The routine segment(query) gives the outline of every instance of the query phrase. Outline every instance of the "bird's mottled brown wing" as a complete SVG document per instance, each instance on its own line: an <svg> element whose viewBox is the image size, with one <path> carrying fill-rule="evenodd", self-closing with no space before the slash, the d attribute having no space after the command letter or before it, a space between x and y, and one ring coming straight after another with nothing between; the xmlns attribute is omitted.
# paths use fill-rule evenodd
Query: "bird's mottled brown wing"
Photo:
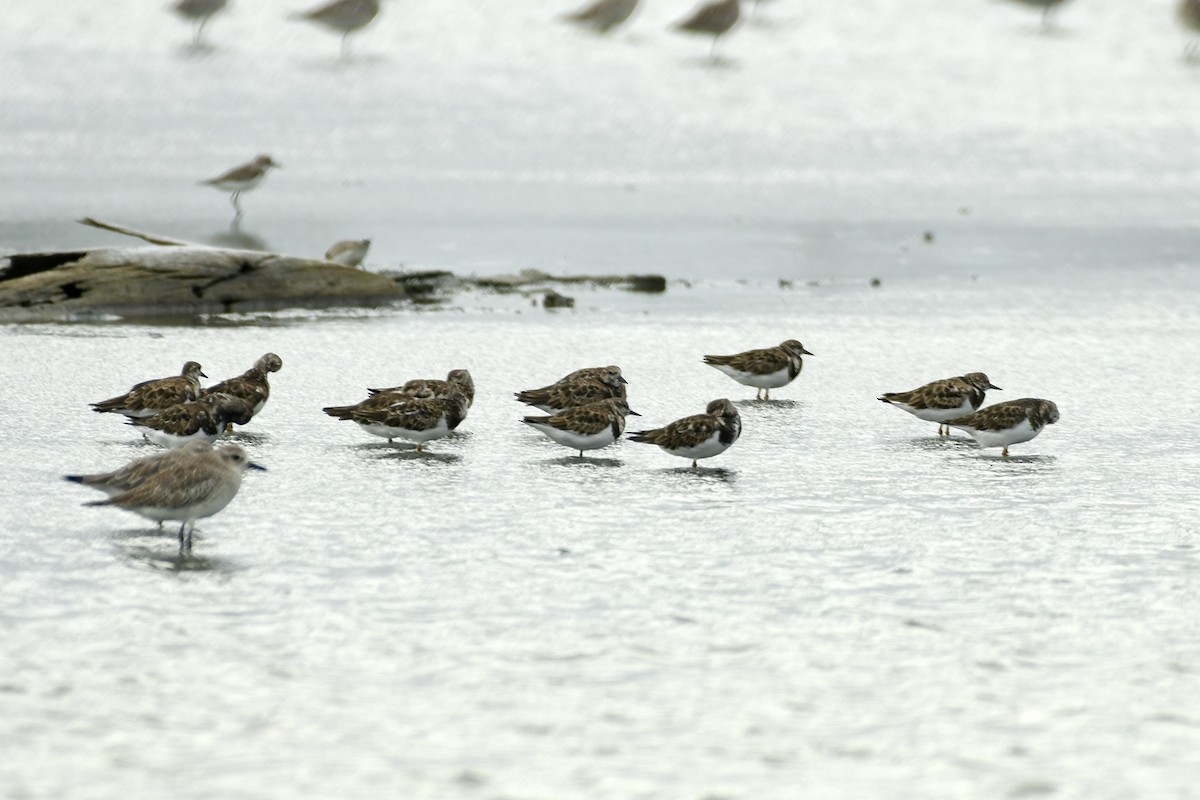
<svg viewBox="0 0 1200 800"><path fill-rule="evenodd" d="M673 449L698 445L708 440L720 427L720 421L710 414L700 414L687 417L673 422L662 428L639 432L629 437L635 441L654 444Z"/></svg>
<svg viewBox="0 0 1200 800"><path fill-rule="evenodd" d="M382 410L394 404L411 398L392 389L386 390L375 390L375 394L365 400L353 405L328 407L322 408L323 412L331 416L346 420L353 419L354 415L361 412L370 412Z"/></svg>
<svg viewBox="0 0 1200 800"><path fill-rule="evenodd" d="M729 356L705 356L707 363L726 365L740 371L755 374L768 374L776 372L789 366L789 360L786 354L779 348L768 348L747 351L742 353Z"/></svg>
<svg viewBox="0 0 1200 800"><path fill-rule="evenodd" d="M910 392L891 394L885 394L884 397L890 400L903 403L913 408L942 410L958 408L972 391L972 387L956 377L932 382Z"/></svg>
<svg viewBox="0 0 1200 800"><path fill-rule="evenodd" d="M391 427L419 431L428 430L437 426L442 416L447 411L446 402L441 400L427 400L408 397L394 401L381 408L355 412L352 419L381 424Z"/></svg>
<svg viewBox="0 0 1200 800"><path fill-rule="evenodd" d="M1015 426L1027 418L1029 411L1029 406L1021 400L1005 402L990 406L968 415L950 420L946 424L953 426L964 426L979 430L995 431L1006 430Z"/></svg>
<svg viewBox="0 0 1200 800"><path fill-rule="evenodd" d="M571 408L559 414L546 418L546 424L558 429L572 431L584 434L596 434L613 425L614 415L609 407L605 404L588 404ZM617 419L621 419L618 414Z"/></svg>
<svg viewBox="0 0 1200 800"><path fill-rule="evenodd" d="M529 405L548 406L555 408L569 408L617 396L618 391L600 381L592 380L583 380L566 383L559 383L538 389L517 393L518 400Z"/></svg>
<svg viewBox="0 0 1200 800"><path fill-rule="evenodd" d="M241 375L228 379L205 389L202 395L207 396L221 393L231 395L247 401L254 405L261 401L265 402L269 397L269 385L266 380L265 374L256 369L252 369Z"/></svg>

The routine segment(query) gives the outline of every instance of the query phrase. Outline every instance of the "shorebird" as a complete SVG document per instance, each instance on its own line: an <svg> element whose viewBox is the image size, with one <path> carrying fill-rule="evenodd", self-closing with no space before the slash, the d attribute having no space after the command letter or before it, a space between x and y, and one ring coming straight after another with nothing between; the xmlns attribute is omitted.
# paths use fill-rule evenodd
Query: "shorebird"
<svg viewBox="0 0 1200 800"><path fill-rule="evenodd" d="M156 522L177 521L182 523L179 532L180 553L190 552L192 545L192 530L196 520L214 515L227 506L237 494L246 469L266 470L262 466L251 462L243 449L235 444L214 450L206 446L195 445L164 454L153 464L153 472L130 488L112 494L108 499L86 503L87 506L110 506L124 509ZM84 479L96 476L66 476L67 480L90 485ZM126 466L123 470L136 470L147 458ZM123 471L104 474L113 477Z"/></svg>
<svg viewBox="0 0 1200 800"><path fill-rule="evenodd" d="M637 8L638 0L596 0L576 11L563 16L563 19L602 34L623 23L630 17Z"/></svg>
<svg viewBox="0 0 1200 800"><path fill-rule="evenodd" d="M950 435L950 430L942 424L947 420L957 418L979 409L985 398L986 390L1001 390L998 386L992 384L985 373L975 372L958 377L935 381L908 392L885 393L876 399L906 411L920 419L939 423L938 435Z"/></svg>
<svg viewBox="0 0 1200 800"><path fill-rule="evenodd" d="M603 448L615 442L625 430L625 419L627 415L641 416L636 412L632 411L624 398L611 398L574 407L553 415L540 417L524 417L522 422L538 430L556 443L577 451L582 459L584 451Z"/></svg>
<svg viewBox="0 0 1200 800"><path fill-rule="evenodd" d="M126 423L142 433L147 440L171 449L179 449L192 442L201 441L212 443L234 424L245 425L253 415L253 405L251 401L228 394L206 394L201 399L177 404L150 417L128 419Z"/></svg>
<svg viewBox="0 0 1200 800"><path fill-rule="evenodd" d="M202 42L203 30L211 17L226 7L228 0L179 0L172 7L174 11L184 18L197 24L193 36L193 45L199 47Z"/></svg>
<svg viewBox="0 0 1200 800"><path fill-rule="evenodd" d="M344 59L347 55L347 40L350 34L363 28L373 21L380 11L380 0L335 0L304 12L292 14L291 19L313 22L342 34L341 45L341 55Z"/></svg>
<svg viewBox="0 0 1200 800"><path fill-rule="evenodd" d="M797 340L786 340L777 347L753 350L727 356L707 355L702 358L704 362L744 385L757 387L756 399L769 399L770 389L783 387L793 381L800 373L803 367L802 355L814 355Z"/></svg>
<svg viewBox="0 0 1200 800"><path fill-rule="evenodd" d="M358 267L364 259L371 244L371 239L362 239L360 240L345 240L334 243L325 253L326 260L335 263L350 267Z"/></svg>
<svg viewBox="0 0 1200 800"><path fill-rule="evenodd" d="M433 399L420 399L404 395L388 393L378 394L354 406L326 407L323 412L338 419L353 421L366 432L387 439L389 443L398 438L415 443L417 453L422 452L424 443L446 436L457 428L466 416L468 403L465 394L455 391L445 397Z"/></svg>
<svg viewBox="0 0 1200 800"><path fill-rule="evenodd" d="M1009 445L1028 441L1037 436L1046 425L1056 423L1060 417L1056 404L1051 401L1037 398L1023 398L993 405L971 414L946 421L946 425L964 430L973 437L982 448L1003 447L1002 456L1007 458Z"/></svg>
<svg viewBox="0 0 1200 800"><path fill-rule="evenodd" d="M692 15L676 24L675 29L688 33L713 36L710 59L716 59L715 50L719 38L730 30L738 22L740 15L740 0L713 0L696 9Z"/></svg>
<svg viewBox="0 0 1200 800"><path fill-rule="evenodd" d="M1053 9L1067 0L1011 0L1014 2L1027 6L1040 9L1042 13L1041 20L1041 28L1043 32L1050 30L1050 14Z"/></svg>
<svg viewBox="0 0 1200 800"><path fill-rule="evenodd" d="M1191 36L1185 48L1184 57L1186 61L1195 62L1200 56L1200 38L1196 35L1200 35L1200 0L1181 0L1177 10L1177 20Z"/></svg>
<svg viewBox="0 0 1200 800"><path fill-rule="evenodd" d="M383 394L399 394L419 399L440 399L445 398L456 392L462 393L466 399L468 408L472 405L475 395L475 386L468 370L464 369L450 370L445 380L431 379L413 379L399 386L387 388L368 388L368 394L372 397Z"/></svg>
<svg viewBox="0 0 1200 800"><path fill-rule="evenodd" d="M514 393L519 402L533 406L549 414L557 414L567 409L611 398L627 398L626 383L618 367L581 369L548 386Z"/></svg>
<svg viewBox="0 0 1200 800"><path fill-rule="evenodd" d="M245 401L250 409L250 417L259 414L270 396L269 373L278 372L282 367L282 359L274 353L266 353L258 359L250 369L238 376L228 379L203 390L202 398L218 394L232 395Z"/></svg>
<svg viewBox="0 0 1200 800"><path fill-rule="evenodd" d="M184 364L180 375L138 383L122 395L91 404L93 410L99 413L119 413L131 418L143 418L152 416L179 403L196 400L202 392L199 377L207 377L202 371L201 365L193 360Z"/></svg>
<svg viewBox="0 0 1200 800"><path fill-rule="evenodd" d="M231 202L235 210L235 221L241 218L243 212L240 206L239 199L241 193L252 190L258 186L271 168L282 168L268 155L262 154L249 162L238 166L214 178L200 182L200 185L212 186L224 191L231 192Z"/></svg>
<svg viewBox="0 0 1200 800"><path fill-rule="evenodd" d="M661 428L635 432L628 437L635 442L653 444L670 454L692 460L692 469L697 469L697 460L711 457L724 452L739 438L742 427L739 413L729 399L718 399L709 403L704 414L693 415L673 422Z"/></svg>

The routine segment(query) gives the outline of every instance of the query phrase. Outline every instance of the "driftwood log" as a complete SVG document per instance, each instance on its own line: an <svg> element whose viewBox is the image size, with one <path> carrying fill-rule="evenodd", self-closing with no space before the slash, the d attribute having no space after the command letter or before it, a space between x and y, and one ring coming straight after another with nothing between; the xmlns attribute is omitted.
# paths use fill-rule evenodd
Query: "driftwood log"
<svg viewBox="0 0 1200 800"><path fill-rule="evenodd" d="M371 272L324 261L256 251L210 247L128 229L88 218L80 223L144 239L149 246L92 248L72 251L0 256L0 321L67 319L103 314L122 316L194 316L202 314L345 306L380 306L404 301L435 302L456 289L471 287L498 292L544 293L550 283L587 284L640 291L664 292L666 281L660 276L598 276L557 278L531 269L518 275L493 278L459 278L446 271L406 272Z"/></svg>

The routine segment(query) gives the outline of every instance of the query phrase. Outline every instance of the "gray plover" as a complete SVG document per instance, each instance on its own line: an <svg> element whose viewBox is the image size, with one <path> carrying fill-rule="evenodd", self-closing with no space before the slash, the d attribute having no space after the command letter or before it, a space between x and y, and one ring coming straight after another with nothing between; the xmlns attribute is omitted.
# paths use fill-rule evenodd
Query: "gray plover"
<svg viewBox="0 0 1200 800"><path fill-rule="evenodd" d="M261 154L251 161L233 168L214 178L199 182L202 185L211 186L231 193L231 202L235 210L235 220L240 219L243 213L239 200L241 193L253 190L260 184L271 168L281 168L280 164L274 161L270 155Z"/></svg>
<svg viewBox="0 0 1200 800"><path fill-rule="evenodd" d="M992 383L985 373L973 372L961 376L934 381L910 391L884 393L876 399L901 409L922 420L939 423L938 435L949 435L951 431L942 424L947 420L963 416L979 409L983 402L988 390L1002 390Z"/></svg>
<svg viewBox="0 0 1200 800"><path fill-rule="evenodd" d="M757 388L756 398L769 400L770 389L783 387L792 382L800 373L803 367L802 355L814 355L797 340L786 340L777 347L752 350L732 355L705 355L703 361L740 383Z"/></svg>
<svg viewBox="0 0 1200 800"><path fill-rule="evenodd" d="M137 484L104 500L89 502L87 506L122 508L156 522L171 521L182 522L178 535L181 553L192 549L192 532L196 520L210 517L225 508L238 493L245 469L266 469L250 461L245 451L239 446L231 445L215 449L193 446L163 454L153 473ZM67 476L69 480L85 476Z"/></svg>
<svg viewBox="0 0 1200 800"><path fill-rule="evenodd" d="M696 469L698 460L721 454L736 442L740 435L742 427L739 413L729 399L718 399L709 403L704 413L683 418L660 428L635 432L628 437L631 441L656 445L669 454L692 460L692 468Z"/></svg>

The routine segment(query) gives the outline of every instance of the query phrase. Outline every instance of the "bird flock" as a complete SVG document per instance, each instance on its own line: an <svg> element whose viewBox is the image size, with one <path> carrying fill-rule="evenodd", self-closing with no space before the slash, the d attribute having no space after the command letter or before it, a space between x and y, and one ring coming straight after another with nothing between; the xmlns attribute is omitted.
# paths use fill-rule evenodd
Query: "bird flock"
<svg viewBox="0 0 1200 800"><path fill-rule="evenodd" d="M236 444L213 448L217 439L237 425L245 425L262 410L270 396L269 375L282 369L282 358L266 352L248 371L204 389L199 378L206 377L197 361L186 361L179 375L141 382L123 394L91 404L95 412L121 415L148 440L168 449L109 472L65 476L67 480L103 491L109 497L87 505L122 508L157 522L179 521L180 553L191 552L194 522L218 513L234 499L246 469L262 469ZM1011 445L1029 441L1060 418L1056 404L1046 399L1024 398L981 407L988 390L1000 390L981 372L931 382L911 391L883 393L878 399L925 421L938 423L938 436L948 436L953 427L967 432L982 448L1000 447L1005 458ZM585 452L607 448L623 436L628 416L641 416L629 406L626 380L619 365L578 369L545 386L515 392L515 400L543 413L522 417L521 422L583 458ZM468 369L453 369L442 379L416 379L391 387L366 389L368 396L356 404L324 407L321 411L337 420L353 422L368 435L412 443L420 454L427 443L448 436L463 422L475 400L476 388ZM743 424L734 402L722 397L708 403L704 412L630 434L629 441L656 446L666 453L689 460L694 471L699 461L722 454L740 439ZM769 391L789 385L802 373L804 355L813 356L798 340L789 339L776 346L727 355L704 355L702 362L758 392L756 399L770 401Z"/></svg>

